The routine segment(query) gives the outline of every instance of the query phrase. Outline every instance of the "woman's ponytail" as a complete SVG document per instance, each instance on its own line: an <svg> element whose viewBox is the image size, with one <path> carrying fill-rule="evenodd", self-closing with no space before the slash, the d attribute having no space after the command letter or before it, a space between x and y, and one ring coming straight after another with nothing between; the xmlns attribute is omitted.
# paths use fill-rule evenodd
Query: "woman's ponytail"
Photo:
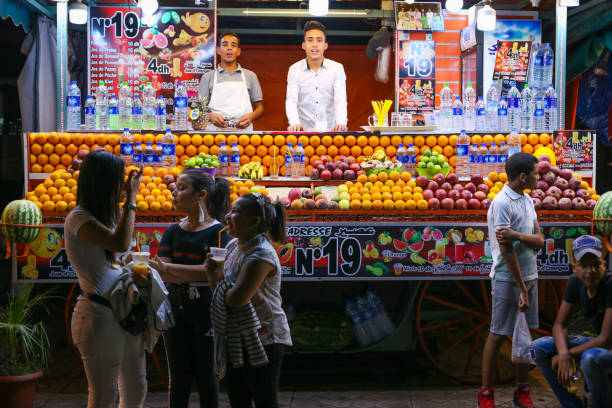
<svg viewBox="0 0 612 408"><path fill-rule="evenodd" d="M268 231L271 239L275 242L280 243L285 243L286 239L286 217L285 206L278 200L271 203L272 212Z"/></svg>
<svg viewBox="0 0 612 408"><path fill-rule="evenodd" d="M224 178L214 178L214 187L213 191L208 193L206 197L206 207L209 214L211 216L220 222L225 224L225 217L230 209L230 189L229 182Z"/></svg>

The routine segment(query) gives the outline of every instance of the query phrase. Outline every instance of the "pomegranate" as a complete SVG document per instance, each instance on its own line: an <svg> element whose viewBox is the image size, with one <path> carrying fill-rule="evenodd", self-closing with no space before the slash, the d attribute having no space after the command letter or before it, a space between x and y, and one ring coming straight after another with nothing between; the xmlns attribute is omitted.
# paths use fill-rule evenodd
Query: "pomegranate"
<svg viewBox="0 0 612 408"><path fill-rule="evenodd" d="M465 199L461 198L457 200L456 199L455 205L456 209L460 210L464 210L467 209L467 202Z"/></svg>
<svg viewBox="0 0 612 408"><path fill-rule="evenodd" d="M584 210L587 208L585 200L584 200L580 197L575 197L572 201L572 206L574 210Z"/></svg>
<svg viewBox="0 0 612 408"><path fill-rule="evenodd" d="M442 189L437 189L435 192L435 197L439 200L441 201L449 196L446 190Z"/></svg>
<svg viewBox="0 0 612 408"><path fill-rule="evenodd" d="M453 185L457 184L459 180L458 181L458 177L456 173L451 173L446 177L446 181Z"/></svg>
<svg viewBox="0 0 612 408"><path fill-rule="evenodd" d="M571 178L570 178L568 182L569 186L572 190L576 191L581 188L581 180L577 178L573 177Z"/></svg>
<svg viewBox="0 0 612 408"><path fill-rule="evenodd" d="M446 191L448 192L452 189L452 185L449 183L448 182L444 182L440 187Z"/></svg>
<svg viewBox="0 0 612 408"><path fill-rule="evenodd" d="M538 198L532 198L533 203L534 205L534 209L537 210L541 209L542 207L542 201Z"/></svg>
<svg viewBox="0 0 612 408"><path fill-rule="evenodd" d="M558 206L560 210L570 210L572 207L572 200L566 197L562 197L558 202Z"/></svg>
<svg viewBox="0 0 612 408"><path fill-rule="evenodd" d="M576 197L575 191L571 189L567 189L563 191L562 196L563 197L569 198L571 200Z"/></svg>
<svg viewBox="0 0 612 408"><path fill-rule="evenodd" d="M445 198L441 200L441 207L446 210L451 210L454 208L455 202L453 199L449 198Z"/></svg>
<svg viewBox="0 0 612 408"><path fill-rule="evenodd" d="M538 171L540 174L544 174L550 171L551 167L551 165L549 161L545 161L543 160L538 162Z"/></svg>
<svg viewBox="0 0 612 408"><path fill-rule="evenodd" d="M429 198L428 203L429 209L436 210L440 208L440 201L436 198L434 197L430 199Z"/></svg>
<svg viewBox="0 0 612 408"><path fill-rule="evenodd" d="M469 199L467 205L469 209L473 209L473 210L481 208L480 207L480 201L474 198L470 198L472 199Z"/></svg>
<svg viewBox="0 0 612 408"><path fill-rule="evenodd" d="M556 178L556 177L553 172L549 171L549 172L543 174L542 176L542 180L548 184L550 186L552 186L553 185Z"/></svg>
<svg viewBox="0 0 612 408"><path fill-rule="evenodd" d="M546 195L546 194L543 190L537 189L536 189L531 192L531 197L534 199L539 199L540 201L543 200Z"/></svg>
<svg viewBox="0 0 612 408"><path fill-rule="evenodd" d="M476 192L477 189L475 184L471 182L470 182L466 184L464 188L472 193L472 194Z"/></svg>
<svg viewBox="0 0 612 408"><path fill-rule="evenodd" d="M586 189L581 189L583 188L576 190L576 196L584 200L585 201L591 198L590 195Z"/></svg>
<svg viewBox="0 0 612 408"><path fill-rule="evenodd" d="M554 197L556 201L557 200L560 199L562 195L562 191L557 187L554 186L550 187L546 191L546 195Z"/></svg>
<svg viewBox="0 0 612 408"><path fill-rule="evenodd" d="M429 201L432 197L433 199L435 195L433 191L428 189L427 189L423 191L422 194L425 200Z"/></svg>
<svg viewBox="0 0 612 408"><path fill-rule="evenodd" d="M556 177L558 178L555 181L554 186L555 186L562 190L562 191L570 187L569 186L568 180L565 179L560 177Z"/></svg>
<svg viewBox="0 0 612 408"><path fill-rule="evenodd" d="M559 176L567 180L571 179L572 178L572 174L571 170L567 169L563 169L561 170L560 171Z"/></svg>
<svg viewBox="0 0 612 408"><path fill-rule="evenodd" d="M556 198L552 196L546 196L542 202L542 209L547 210L556 210L558 207L558 203Z"/></svg>
<svg viewBox="0 0 612 408"><path fill-rule="evenodd" d="M427 186L429 183L429 179L425 176L418 176L416 179L416 184L421 187L423 188L427 188Z"/></svg>

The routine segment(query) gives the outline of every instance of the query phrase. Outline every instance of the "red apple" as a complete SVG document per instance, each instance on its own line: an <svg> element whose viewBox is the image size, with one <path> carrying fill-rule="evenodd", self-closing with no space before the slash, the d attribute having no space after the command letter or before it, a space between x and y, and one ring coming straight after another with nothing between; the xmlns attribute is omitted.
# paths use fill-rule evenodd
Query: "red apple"
<svg viewBox="0 0 612 408"><path fill-rule="evenodd" d="M452 189L452 185L449 183L448 182L444 182L440 187L446 191L448 192Z"/></svg>
<svg viewBox="0 0 612 408"><path fill-rule="evenodd" d="M467 201L473 198L473 193L468 190L465 190L461 191L461 198L462 198Z"/></svg>
<svg viewBox="0 0 612 408"><path fill-rule="evenodd" d="M474 185L478 185L483 183L484 181L482 175L478 174L473 174L475 175L471 175L471 181Z"/></svg>
<svg viewBox="0 0 612 408"><path fill-rule="evenodd" d="M440 185L445 182L445 178L446 179L444 175L440 173L436 173L438 174L434 175L433 180L439 184L437 185Z"/></svg>
<svg viewBox="0 0 612 408"><path fill-rule="evenodd" d="M432 180L431 182L430 180L427 186L427 189L434 191L435 191L439 188L439 184L435 181Z"/></svg>
<svg viewBox="0 0 612 408"><path fill-rule="evenodd" d="M480 201L484 200L487 196L487 194L481 191L476 191L474 194L474 198Z"/></svg>
<svg viewBox="0 0 612 408"><path fill-rule="evenodd" d="M456 201L460 199L460 192L457 190L453 189L448 192L448 197L454 201Z"/></svg>
<svg viewBox="0 0 612 408"><path fill-rule="evenodd" d="M480 208L483 209L487 210L490 206L491 204L491 200L487 198L480 202Z"/></svg>
<svg viewBox="0 0 612 408"><path fill-rule="evenodd" d="M480 191L481 191L488 195L489 191L489 186L483 183L479 184L478 183L477 190Z"/></svg>

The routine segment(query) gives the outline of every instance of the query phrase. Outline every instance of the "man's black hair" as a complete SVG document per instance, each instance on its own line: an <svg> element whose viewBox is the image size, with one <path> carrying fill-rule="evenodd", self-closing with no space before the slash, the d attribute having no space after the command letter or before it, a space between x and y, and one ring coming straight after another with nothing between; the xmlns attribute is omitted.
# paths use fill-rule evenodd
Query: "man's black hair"
<svg viewBox="0 0 612 408"><path fill-rule="evenodd" d="M303 30L304 36L305 36L308 31L313 30L321 30L326 38L326 26L321 23L317 21L313 20L306 22L306 23Z"/></svg>
<svg viewBox="0 0 612 408"><path fill-rule="evenodd" d="M512 181L519 177L521 173L529 174L533 171L534 167L538 163L538 159L534 156L530 154L522 152L518 152L513 154L508 159L505 165L505 170L509 180Z"/></svg>
<svg viewBox="0 0 612 408"><path fill-rule="evenodd" d="M238 41L238 46L240 46L240 39L236 33L230 30L225 30L227 31L223 31L218 37L218 41L217 46L221 46L223 38L226 36L231 36L235 37Z"/></svg>

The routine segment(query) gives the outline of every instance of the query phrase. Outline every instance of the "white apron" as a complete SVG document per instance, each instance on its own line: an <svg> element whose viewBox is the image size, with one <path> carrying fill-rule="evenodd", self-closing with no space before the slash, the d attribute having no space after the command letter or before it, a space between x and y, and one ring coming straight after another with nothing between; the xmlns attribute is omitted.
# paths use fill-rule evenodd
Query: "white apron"
<svg viewBox="0 0 612 408"><path fill-rule="evenodd" d="M247 85L243 71L241 71L242 81L226 81L219 83L217 80L217 70L215 70L213 88L209 104L209 108L211 112L221 114L228 120L237 120L245 114L253 112ZM207 126L207 130L212 131L223 131L231 128L220 128L209 122ZM241 130L249 131L253 131L253 122L249 126Z"/></svg>

